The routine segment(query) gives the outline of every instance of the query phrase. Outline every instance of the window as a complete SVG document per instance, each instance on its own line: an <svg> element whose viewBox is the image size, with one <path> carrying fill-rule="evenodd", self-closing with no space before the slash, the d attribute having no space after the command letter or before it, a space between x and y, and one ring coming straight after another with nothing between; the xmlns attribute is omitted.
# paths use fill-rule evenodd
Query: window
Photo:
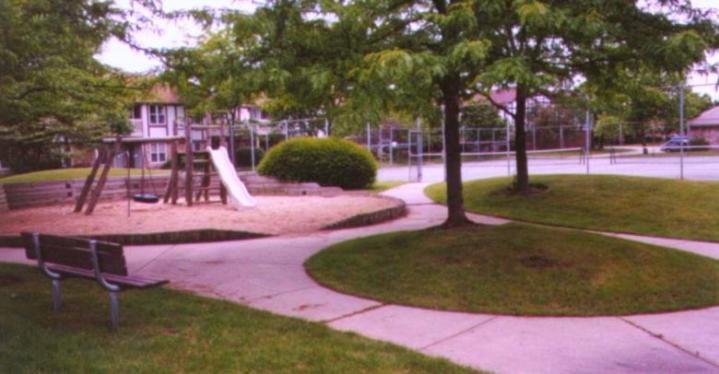
<svg viewBox="0 0 719 374"><path fill-rule="evenodd" d="M165 107L160 105L150 105L149 108L150 113L149 114L149 120L150 124L165 124L166 116L165 111Z"/></svg>
<svg viewBox="0 0 719 374"><path fill-rule="evenodd" d="M167 160L166 147L166 143L150 143L151 163L162 163Z"/></svg>
<svg viewBox="0 0 719 374"><path fill-rule="evenodd" d="M141 119L142 117L142 113L141 115L142 109L142 105L140 104L135 104L132 109L131 112L131 119Z"/></svg>

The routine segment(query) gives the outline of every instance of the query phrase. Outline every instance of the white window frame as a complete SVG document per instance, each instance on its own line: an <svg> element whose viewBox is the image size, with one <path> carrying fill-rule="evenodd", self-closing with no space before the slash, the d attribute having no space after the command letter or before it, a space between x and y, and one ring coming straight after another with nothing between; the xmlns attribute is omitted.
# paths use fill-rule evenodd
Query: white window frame
<svg viewBox="0 0 719 374"><path fill-rule="evenodd" d="M167 159L167 148L165 143L150 143L150 163L164 163Z"/></svg>
<svg viewBox="0 0 719 374"><path fill-rule="evenodd" d="M150 125L165 125L167 116L166 109L165 105L149 105L149 121Z"/></svg>

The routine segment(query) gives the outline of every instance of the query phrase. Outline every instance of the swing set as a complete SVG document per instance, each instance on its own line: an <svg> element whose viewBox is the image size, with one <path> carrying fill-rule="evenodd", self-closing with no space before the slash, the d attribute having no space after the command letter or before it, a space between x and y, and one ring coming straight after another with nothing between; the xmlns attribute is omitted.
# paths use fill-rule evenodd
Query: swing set
<svg viewBox="0 0 719 374"><path fill-rule="evenodd" d="M171 136L159 138L127 138L119 137L103 139L98 151L98 155L93 163L91 171L87 177L75 205L74 212L78 213L83 212L87 215L92 214L101 196L116 156L125 153L128 159L127 190L128 203L132 201L143 203L156 203L162 200L166 203L177 204L180 187L180 164L182 155L185 166L184 171L184 188L186 204L191 207L194 202L199 202L203 195L206 202L210 202L208 191L218 189L220 200L223 204L227 204L227 191L221 182L218 188L211 185L212 176L217 176L217 172L214 170L205 147L193 147L194 143L204 144L208 145L219 138L219 145L226 144L224 126L212 126L186 125L185 136ZM150 171L145 153L144 146L153 143L169 144L170 152L171 174L163 196L158 194ZM140 193L132 194L129 162L130 158L129 151L122 152L122 145L139 145L142 159L142 170L140 188ZM146 168L153 193L145 193ZM195 167L199 163L201 167L199 186L196 186ZM193 138L192 133L199 136ZM194 150L198 148L204 150Z"/></svg>

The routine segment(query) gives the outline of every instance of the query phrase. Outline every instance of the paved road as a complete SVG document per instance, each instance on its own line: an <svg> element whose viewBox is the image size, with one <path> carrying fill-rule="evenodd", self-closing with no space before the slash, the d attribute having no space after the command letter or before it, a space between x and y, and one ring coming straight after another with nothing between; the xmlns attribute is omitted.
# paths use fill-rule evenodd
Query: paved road
<svg viewBox="0 0 719 374"><path fill-rule="evenodd" d="M502 373L719 373L719 307L674 313L620 317L573 318L518 317L437 311L387 304L343 294L321 287L305 273L302 264L306 259L330 244L353 238L385 232L425 228L442 222L446 212L444 208L430 203L422 193L423 184L408 184L392 190L387 194L405 199L409 203L410 213L406 218L371 227L242 241L185 245L129 247L127 253L131 273L170 279L172 287L211 297L224 299L280 314L321 322L340 330L351 331L373 338L393 342L430 355L445 357L455 362ZM662 243L719 259L719 244L671 240ZM23 262L23 251L15 249L0 249L0 261ZM473 219L486 224L505 224L506 220L473 215ZM650 242L660 239L636 237L632 239Z"/></svg>
<svg viewBox="0 0 719 374"><path fill-rule="evenodd" d="M668 178L680 178L680 167L679 158L674 156L642 157L621 157L616 164L611 163L608 155L600 155L591 158L588 171L592 174L610 174L644 176ZM587 174L587 165L580 162L579 156L570 157L542 160L538 159L530 160L530 174ZM464 180L478 179L492 177L505 176L515 172L514 161L509 161L510 167L508 172L508 162L504 160L477 162L464 162L462 170ZM719 157L693 156L686 158L684 172L686 179L705 180L719 180ZM408 180L410 174L408 166L381 168L378 174L378 179L382 181L393 180ZM443 166L435 163L423 166L423 182L435 182L443 180L444 176ZM417 169L413 169L411 175L415 179Z"/></svg>

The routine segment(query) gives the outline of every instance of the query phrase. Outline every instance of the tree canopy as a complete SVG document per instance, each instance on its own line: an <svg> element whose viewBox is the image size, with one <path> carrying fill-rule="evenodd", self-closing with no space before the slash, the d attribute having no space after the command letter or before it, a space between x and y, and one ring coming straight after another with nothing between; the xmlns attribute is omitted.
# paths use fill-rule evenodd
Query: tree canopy
<svg viewBox="0 0 719 374"><path fill-rule="evenodd" d="M712 14L692 8L690 0L648 0L644 2L620 0L458 0L382 1L270 0L251 17L225 18L227 31L239 46L249 39L254 46L241 52L258 83L249 85L270 97L272 110L285 115L324 114L334 122L357 126L368 121L378 121L382 114L401 112L427 117L437 116L443 108L445 131L448 202L448 226L466 223L463 207L459 131L460 108L465 101L478 94L483 95L496 107L514 119L517 166L516 191L525 193L529 187L525 132L528 98L538 95L554 98L563 96L584 81L598 93L617 91L621 78L646 72L656 75L684 75L692 65L703 61L706 51L719 47L718 28ZM500 88L513 88L517 93L513 108L491 101L491 92ZM587 109L592 109L593 95L579 99Z"/></svg>
<svg viewBox="0 0 719 374"><path fill-rule="evenodd" d="M55 154L59 149L55 144L62 140L86 143L111 130L111 123L117 128L116 113L126 114L126 105L133 93L125 76L99 63L94 57L104 41L113 36L129 41L128 32L135 27L126 18L127 14L114 6L111 2L91 0L1 0L0 5L0 105L0 158L18 171L29 168L55 167L58 160ZM151 2L143 2L143 6L152 6Z"/></svg>

